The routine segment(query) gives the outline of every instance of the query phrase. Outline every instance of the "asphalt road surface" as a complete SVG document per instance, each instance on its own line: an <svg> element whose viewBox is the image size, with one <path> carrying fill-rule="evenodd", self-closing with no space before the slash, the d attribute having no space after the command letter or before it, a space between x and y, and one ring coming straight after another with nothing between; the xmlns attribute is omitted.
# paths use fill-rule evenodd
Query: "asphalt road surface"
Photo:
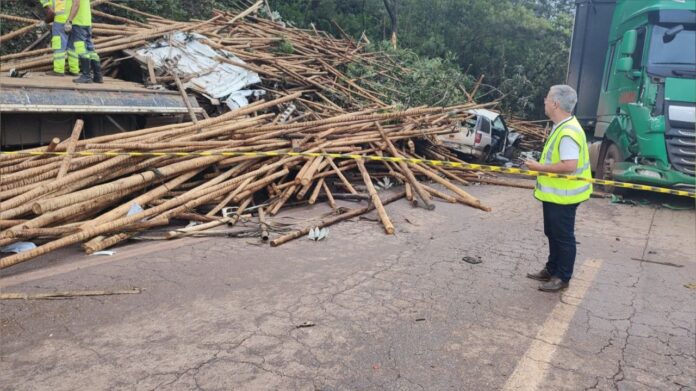
<svg viewBox="0 0 696 391"><path fill-rule="evenodd" d="M64 249L0 272L0 291L31 293L80 290L145 289L139 294L51 300L5 300L0 302L0 390L590 390L696 390L696 286L696 245L695 211L676 211L656 205L632 206L594 198L579 207L577 224L578 258L570 288L561 294L541 293L525 273L541 269L547 255L541 208L529 190L475 185L467 190L494 208L490 213L438 201L435 212L412 207L402 200L386 206L397 233L387 236L373 214L332 226L327 240L316 243L302 238L273 249L254 238L190 238L164 242L143 242L117 247L115 256L84 256L77 247ZM324 205L290 211L276 221L290 222L325 211Z"/></svg>

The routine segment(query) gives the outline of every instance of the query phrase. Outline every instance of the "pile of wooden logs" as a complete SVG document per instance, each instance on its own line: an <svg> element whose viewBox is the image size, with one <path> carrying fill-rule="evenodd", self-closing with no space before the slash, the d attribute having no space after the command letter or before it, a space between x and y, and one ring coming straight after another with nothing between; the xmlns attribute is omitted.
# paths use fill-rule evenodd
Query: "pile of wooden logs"
<svg viewBox="0 0 696 391"><path fill-rule="evenodd" d="M427 209L434 209L433 197L487 211L491 209L458 187L477 175L465 170L402 162L376 161L368 158L336 159L325 155L293 156L292 152L454 160L446 151L416 148L417 141L454 131L457 124L468 119L467 110L487 106L470 103L452 107L423 107L401 110L386 104L369 87L369 80L349 80L338 68L357 61L377 67L383 77L396 77L400 69L387 59L363 52L360 45L347 39L339 40L320 32L291 28L252 16L263 1L237 14L218 12L208 21L177 22L131 9L120 4L99 0L92 4L126 9L145 18L140 22L96 11L94 15L116 24L95 24L97 47L107 69L118 61L123 49L135 48L176 30L195 31L208 37L208 44L233 52L263 77L267 100L208 119L86 139L80 137L82 122L77 120L71 138L23 152L69 152L64 155L37 154L0 155L0 247L29 240L39 243L37 248L0 258L0 268L5 268L57 249L80 243L88 254L109 248L144 230L170 225L174 219L197 221L201 224L168 232L167 238L191 235L222 225L233 225L252 208L258 219L257 234L266 240L271 236L269 219L290 204L312 204L326 201L335 213L322 217L315 225L326 226L376 209L385 231L390 234L396 230L383 205L403 197ZM0 58L2 70L46 70L51 61L50 49L32 49ZM374 181L387 177L401 184L396 191L379 193ZM337 198L369 201L367 206L346 210L335 205ZM309 233L310 226L273 238L274 246ZM293 53L276 53L274 47L279 40L291 42ZM153 154L124 153L129 151L149 152ZM234 213L225 213L234 205Z"/></svg>
<svg viewBox="0 0 696 391"><path fill-rule="evenodd" d="M115 2L98 0L92 2L94 19L102 21L93 25L95 47L102 60L102 69L107 76L119 77L120 63L133 55L128 50L143 47L146 43L161 39L176 31L193 32L207 37L203 42L214 48L231 52L246 63L241 64L224 57L218 59L221 63L226 62L257 72L263 80L263 88L269 91L286 93L303 92L302 97L295 102L299 110L312 120L357 110L366 105L385 107L384 97L369 86L378 78L391 78L398 81L398 73L406 71L387 56L363 50L364 44L348 39L337 39L321 31L294 28L255 16L265 2L259 1L239 13L216 11L209 20L178 22L143 12ZM44 34L25 50L0 57L0 71L47 71L51 69L52 55L48 43L48 36ZM0 42L6 42L21 35L32 33L39 25L39 20L0 14L1 20L23 23L27 25L0 38ZM350 79L341 70L346 64L359 64L376 70L371 79ZM123 11L141 20L134 20L100 11L102 7ZM155 77L159 83L174 82L172 75L162 74Z"/></svg>
<svg viewBox="0 0 696 391"><path fill-rule="evenodd" d="M523 137L520 146L522 150L533 151L541 151L551 129L551 124L550 120L546 120L530 121L517 118L513 118L508 121L508 126L524 136Z"/></svg>
<svg viewBox="0 0 696 391"><path fill-rule="evenodd" d="M74 155L4 155L0 157L0 173L3 179L0 188L0 245L40 238L55 238L35 249L0 259L0 269L59 248L81 242L88 253L103 249L125 240L137 231L169 224L173 217L206 221L199 230L233 222L251 205L262 205L261 213L274 216L291 200L312 204L321 199L336 207L333 194L339 192L370 199L372 206L338 214L337 219L376 208L387 234L395 231L372 180L377 177L389 176L404 184L404 195L413 202L419 201L426 208L433 209L432 196L484 210L490 209L454 184L466 183L467 172L424 165L355 159L335 160L328 157L287 156L288 151L419 158L408 145L409 140L450 132L473 105L443 108L418 108L402 111L388 111L373 109L311 121L279 123L283 105L301 99L301 93L292 93L267 102L257 102L247 107L205 120L79 140L80 120L69 140L24 152L59 151L94 152L94 156ZM102 152L134 151L157 151L161 156L131 154L111 156ZM253 153L241 156L225 156L224 152L273 152L279 156L260 156ZM238 205L234 216L216 216L228 205ZM422 183L417 177L434 181L445 187L446 192ZM359 193L350 179L358 178L368 194ZM289 239L278 238L272 243L279 244Z"/></svg>

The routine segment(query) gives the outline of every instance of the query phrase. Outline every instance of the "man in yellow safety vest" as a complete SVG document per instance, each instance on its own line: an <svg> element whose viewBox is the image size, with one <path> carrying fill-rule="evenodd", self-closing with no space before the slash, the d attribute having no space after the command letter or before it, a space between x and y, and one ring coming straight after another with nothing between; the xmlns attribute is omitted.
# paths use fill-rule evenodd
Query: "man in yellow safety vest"
<svg viewBox="0 0 696 391"><path fill-rule="evenodd" d="M92 28L91 5L89 0L73 0L70 8L68 18L64 26L64 30L70 34L71 39L74 43L75 51L79 59L80 77L73 80L76 83L92 83L90 82L102 83L103 79L101 71L100 59L95 50L92 38Z"/></svg>
<svg viewBox="0 0 696 391"><path fill-rule="evenodd" d="M45 10L46 16L44 20L47 24L52 22L51 31L52 35L51 42L51 47L53 51L53 70L47 73L56 76L63 76L65 73L65 63L67 58L70 73L75 75L79 74L78 56L75 50L74 44L70 38L70 33L65 31L65 23L67 22L70 10L72 6L72 0L40 0L42 6Z"/></svg>
<svg viewBox="0 0 696 391"><path fill-rule="evenodd" d="M589 182L542 176L538 176L534 196L543 203L544 233L548 237L549 247L548 262L540 272L527 274L527 277L541 281L540 291L555 292L568 287L573 271L576 256L575 225L575 218L578 205L591 197L592 186ZM591 171L588 147L584 131L575 117L571 114L577 101L577 93L572 87L565 85L556 85L551 87L544 101L546 114L554 123L553 129L543 148L540 162L530 160L525 162L528 168L535 171L591 178Z"/></svg>

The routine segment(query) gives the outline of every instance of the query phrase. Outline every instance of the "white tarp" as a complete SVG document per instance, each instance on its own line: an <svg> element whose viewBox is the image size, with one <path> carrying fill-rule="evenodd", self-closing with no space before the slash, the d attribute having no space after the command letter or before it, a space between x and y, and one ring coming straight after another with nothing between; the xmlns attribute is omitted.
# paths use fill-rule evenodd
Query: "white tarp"
<svg viewBox="0 0 696 391"><path fill-rule="evenodd" d="M249 103L245 99L246 92L241 94L233 94L248 86L262 82L258 74L244 68L219 61L218 57L223 57L239 63L244 64L242 60L227 51L214 49L202 42L206 38L199 34L193 33L175 32L170 37L158 41L138 50L137 55L142 59L151 58L156 69L169 69L177 72L180 78L188 80L184 83L184 87L223 101L231 95L232 102L225 102L231 107L240 107ZM189 75L194 78L188 79Z"/></svg>

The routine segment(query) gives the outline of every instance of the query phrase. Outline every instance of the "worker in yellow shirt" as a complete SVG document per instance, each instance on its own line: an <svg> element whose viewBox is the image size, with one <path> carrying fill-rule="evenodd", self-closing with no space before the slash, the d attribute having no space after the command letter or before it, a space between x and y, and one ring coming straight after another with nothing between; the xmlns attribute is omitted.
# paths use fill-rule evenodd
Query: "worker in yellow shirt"
<svg viewBox="0 0 696 391"><path fill-rule="evenodd" d="M89 0L73 0L69 12L69 14L64 26L64 31L70 34L70 40L74 43L75 51L79 59L80 76L72 81L76 83L92 83L90 82L102 83L103 81L99 56L95 51L94 45L92 39L91 5Z"/></svg>
<svg viewBox="0 0 696 391"><path fill-rule="evenodd" d="M52 30L51 47L53 50L53 70L47 74L62 76L65 74L65 62L67 56L69 72L75 75L79 75L79 63L77 54L69 33L65 31L65 24L68 19L69 13L72 6L72 0L40 0L41 4L44 8L46 13L45 22L52 23Z"/></svg>

